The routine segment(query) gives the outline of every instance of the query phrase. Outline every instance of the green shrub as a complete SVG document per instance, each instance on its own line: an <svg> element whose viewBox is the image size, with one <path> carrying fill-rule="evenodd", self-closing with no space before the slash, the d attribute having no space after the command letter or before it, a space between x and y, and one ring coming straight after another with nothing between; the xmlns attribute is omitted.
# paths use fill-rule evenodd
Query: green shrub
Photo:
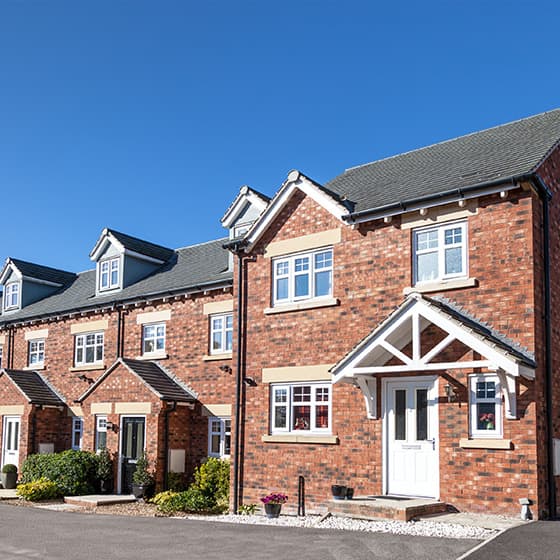
<svg viewBox="0 0 560 560"><path fill-rule="evenodd" d="M54 499L61 497L63 494L56 483L46 478L43 477L37 480L19 485L16 490L16 494L23 499L27 501L38 501Z"/></svg>
<svg viewBox="0 0 560 560"><path fill-rule="evenodd" d="M132 476L132 481L134 484L148 486L152 485L154 482L154 478L152 473L149 468L149 461L145 452L137 459L136 468Z"/></svg>
<svg viewBox="0 0 560 560"><path fill-rule="evenodd" d="M110 452L106 448L102 448L97 455L97 459L96 474L97 479L101 481L107 481L113 479L113 463Z"/></svg>
<svg viewBox="0 0 560 560"><path fill-rule="evenodd" d="M60 453L29 455L22 466L21 483L28 483L44 478L54 482L64 495L81 495L95 492L97 475L98 457L92 452L68 450Z"/></svg>
<svg viewBox="0 0 560 560"><path fill-rule="evenodd" d="M230 463L226 460L214 458L210 458L195 470L195 481L191 487L197 488L204 496L214 503L217 510L223 511L228 510L230 482Z"/></svg>
<svg viewBox="0 0 560 560"><path fill-rule="evenodd" d="M253 515L257 513L258 509L259 509L257 504L251 503L252 504L248 504L240 505L238 509L238 513L241 515Z"/></svg>
<svg viewBox="0 0 560 560"><path fill-rule="evenodd" d="M11 473L17 473L17 466L12 464L5 464L2 469L2 473L6 474Z"/></svg>
<svg viewBox="0 0 560 560"><path fill-rule="evenodd" d="M151 501L156 504L158 508L161 512L170 514L178 512L193 513L216 513L216 504L214 500L205 495L197 488L191 485L188 490L181 492L177 492L167 491L157 494Z"/></svg>
<svg viewBox="0 0 560 560"><path fill-rule="evenodd" d="M186 486L183 473L169 472L167 475L167 489L176 492L180 492L185 490Z"/></svg>

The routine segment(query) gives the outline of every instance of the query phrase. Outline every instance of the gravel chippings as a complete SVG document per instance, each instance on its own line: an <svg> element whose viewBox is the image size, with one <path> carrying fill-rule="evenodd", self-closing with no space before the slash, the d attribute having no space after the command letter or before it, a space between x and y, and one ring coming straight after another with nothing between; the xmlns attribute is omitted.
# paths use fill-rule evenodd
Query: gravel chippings
<svg viewBox="0 0 560 560"><path fill-rule="evenodd" d="M323 517L317 516L296 517L292 516L282 516L276 519L270 519L261 515L237 515L228 514L216 516L185 516L190 519L235 523L311 528L334 529L367 532L379 532L406 535L448 538L485 540L495 535L498 531L479 527L429 521L417 521L405 522L389 520L379 521L360 520L333 516L328 517L322 521Z"/></svg>

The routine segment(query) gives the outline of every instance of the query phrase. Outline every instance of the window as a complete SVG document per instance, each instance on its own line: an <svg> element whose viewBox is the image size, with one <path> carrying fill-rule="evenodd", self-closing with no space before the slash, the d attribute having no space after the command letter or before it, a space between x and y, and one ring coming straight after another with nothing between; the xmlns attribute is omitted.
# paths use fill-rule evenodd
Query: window
<svg viewBox="0 0 560 560"><path fill-rule="evenodd" d="M83 423L83 419L80 417L72 417L72 450L81 450L82 448Z"/></svg>
<svg viewBox="0 0 560 560"><path fill-rule="evenodd" d="M209 420L209 448L208 455L214 457L227 457L230 455L231 445L231 422L230 418L211 417Z"/></svg>
<svg viewBox="0 0 560 560"><path fill-rule="evenodd" d="M105 290L118 288L120 284L120 257L115 258L103 261L99 264L99 290Z"/></svg>
<svg viewBox="0 0 560 560"><path fill-rule="evenodd" d="M30 340L28 350L28 366L42 366L44 362L44 351L45 343L43 339L39 339L35 340Z"/></svg>
<svg viewBox="0 0 560 560"><path fill-rule="evenodd" d="M238 238L244 236L249 230L252 224L241 224L243 225L239 225L235 226L234 231L234 238Z"/></svg>
<svg viewBox="0 0 560 560"><path fill-rule="evenodd" d="M271 386L271 424L273 433L304 431L326 433L331 431L331 386L322 384L285 384Z"/></svg>
<svg viewBox="0 0 560 560"><path fill-rule="evenodd" d="M103 331L98 333L92 333L77 335L75 343L75 365L77 366L81 365L100 364L103 360L103 355L104 335Z"/></svg>
<svg viewBox="0 0 560 560"><path fill-rule="evenodd" d="M471 437L491 438L502 437L502 404L500 383L497 376L493 375L476 375L470 377L470 405L471 427Z"/></svg>
<svg viewBox="0 0 560 560"><path fill-rule="evenodd" d="M97 452L107 447L107 416L103 415L97 415L96 418L96 425L95 444L95 448Z"/></svg>
<svg viewBox="0 0 560 560"><path fill-rule="evenodd" d="M143 326L142 343L142 351L144 355L164 352L165 348L165 341L166 327L164 322L159 324L149 324Z"/></svg>
<svg viewBox="0 0 560 560"><path fill-rule="evenodd" d="M229 313L228 314L214 315L210 317L210 354L228 353L232 351L233 325L233 314Z"/></svg>
<svg viewBox="0 0 560 560"><path fill-rule="evenodd" d="M20 287L18 282L12 282L5 285L4 308L5 309L17 308L19 305L19 297Z"/></svg>
<svg viewBox="0 0 560 560"><path fill-rule="evenodd" d="M332 249L285 257L273 260L273 294L274 303L289 303L307 299L332 295L332 279L333 253Z"/></svg>
<svg viewBox="0 0 560 560"><path fill-rule="evenodd" d="M465 276L467 272L467 233L466 222L462 222L436 227L417 230L413 233L414 271L414 283L429 282Z"/></svg>

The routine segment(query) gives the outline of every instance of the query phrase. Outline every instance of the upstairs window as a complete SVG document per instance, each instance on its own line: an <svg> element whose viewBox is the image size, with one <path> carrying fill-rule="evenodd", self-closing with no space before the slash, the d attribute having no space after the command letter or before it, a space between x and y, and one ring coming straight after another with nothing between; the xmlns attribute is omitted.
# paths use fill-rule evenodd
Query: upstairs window
<svg viewBox="0 0 560 560"><path fill-rule="evenodd" d="M421 229L414 231L413 236L414 278L414 283L433 282L459 277L467 276L467 231L466 222L460 222L441 226Z"/></svg>
<svg viewBox="0 0 560 560"><path fill-rule="evenodd" d="M229 457L231 450L231 418L210 417L209 420L209 448L208 455L212 457Z"/></svg>
<svg viewBox="0 0 560 560"><path fill-rule="evenodd" d="M98 332L96 333L91 333L76 335L75 342L75 364L76 366L101 364L103 362L104 342L104 332Z"/></svg>
<svg viewBox="0 0 560 560"><path fill-rule="evenodd" d="M327 384L314 384L280 384L271 386L271 419L272 433L300 432L331 433L331 386Z"/></svg>
<svg viewBox="0 0 560 560"><path fill-rule="evenodd" d="M210 354L228 353L232 352L233 328L233 313L214 315L210 317Z"/></svg>
<svg viewBox="0 0 560 560"><path fill-rule="evenodd" d="M4 309L10 309L19 307L19 302L20 286L18 282L13 282L6 284L5 288L4 303Z"/></svg>
<svg viewBox="0 0 560 560"><path fill-rule="evenodd" d="M114 258L102 261L99 265L99 290L107 290L117 288L120 286L120 257Z"/></svg>
<svg viewBox="0 0 560 560"><path fill-rule="evenodd" d="M45 343L44 339L39 339L35 340L30 340L28 348L28 366L42 366L44 363L45 347Z"/></svg>
<svg viewBox="0 0 560 560"><path fill-rule="evenodd" d="M165 344L166 330L165 323L161 323L159 324L148 324L143 326L142 345L142 349L143 355L161 353L165 351Z"/></svg>
<svg viewBox="0 0 560 560"><path fill-rule="evenodd" d="M273 260L273 300L275 304L291 303L303 300L328 296L332 295L333 250L331 249L279 258Z"/></svg>
<svg viewBox="0 0 560 560"><path fill-rule="evenodd" d="M470 376L470 398L471 436L479 438L502 438L502 406L501 389L498 377L494 375L479 374Z"/></svg>

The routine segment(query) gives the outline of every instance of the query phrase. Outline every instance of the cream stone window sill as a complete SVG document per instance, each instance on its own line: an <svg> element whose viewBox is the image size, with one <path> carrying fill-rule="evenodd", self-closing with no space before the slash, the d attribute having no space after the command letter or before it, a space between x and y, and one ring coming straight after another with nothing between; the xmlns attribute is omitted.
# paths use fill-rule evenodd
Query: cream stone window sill
<svg viewBox="0 0 560 560"><path fill-rule="evenodd" d="M231 352L229 353L223 353L219 354L207 355L203 356L203 361L212 361L227 360L232 359L232 354Z"/></svg>
<svg viewBox="0 0 560 560"><path fill-rule="evenodd" d="M305 301L297 303L285 304L279 304L275 307L267 308L263 311L265 315L277 314L295 311L299 311L317 308L336 306L340 304L340 301L336 298L323 298L325 299L320 299Z"/></svg>
<svg viewBox="0 0 560 560"><path fill-rule="evenodd" d="M473 439L461 438L459 445L461 448L472 449L496 449L509 450L513 448L511 440L507 439L485 439L481 438L477 439Z"/></svg>
<svg viewBox="0 0 560 560"><path fill-rule="evenodd" d="M25 366L23 369L23 371L35 371L44 370L45 368L44 364L40 364L42 365L29 366Z"/></svg>
<svg viewBox="0 0 560 560"><path fill-rule="evenodd" d="M69 370L70 372L89 371L101 370L105 369L105 365L103 364L90 364L92 365L87 365L71 367Z"/></svg>
<svg viewBox="0 0 560 560"><path fill-rule="evenodd" d="M339 440L338 436L326 435L313 435L279 434L274 435L262 435L262 441L266 443L287 443L310 444L338 444Z"/></svg>
<svg viewBox="0 0 560 560"><path fill-rule="evenodd" d="M164 352L157 352L159 353L144 354L135 358L137 360L143 361L156 360L161 360L168 359L168 354Z"/></svg>
<svg viewBox="0 0 560 560"><path fill-rule="evenodd" d="M405 295L416 292L417 293L426 293L449 290L464 288L475 287L478 283L476 278L462 278L460 279L443 280L436 282L429 282L418 284L416 286L404 288L403 293Z"/></svg>

